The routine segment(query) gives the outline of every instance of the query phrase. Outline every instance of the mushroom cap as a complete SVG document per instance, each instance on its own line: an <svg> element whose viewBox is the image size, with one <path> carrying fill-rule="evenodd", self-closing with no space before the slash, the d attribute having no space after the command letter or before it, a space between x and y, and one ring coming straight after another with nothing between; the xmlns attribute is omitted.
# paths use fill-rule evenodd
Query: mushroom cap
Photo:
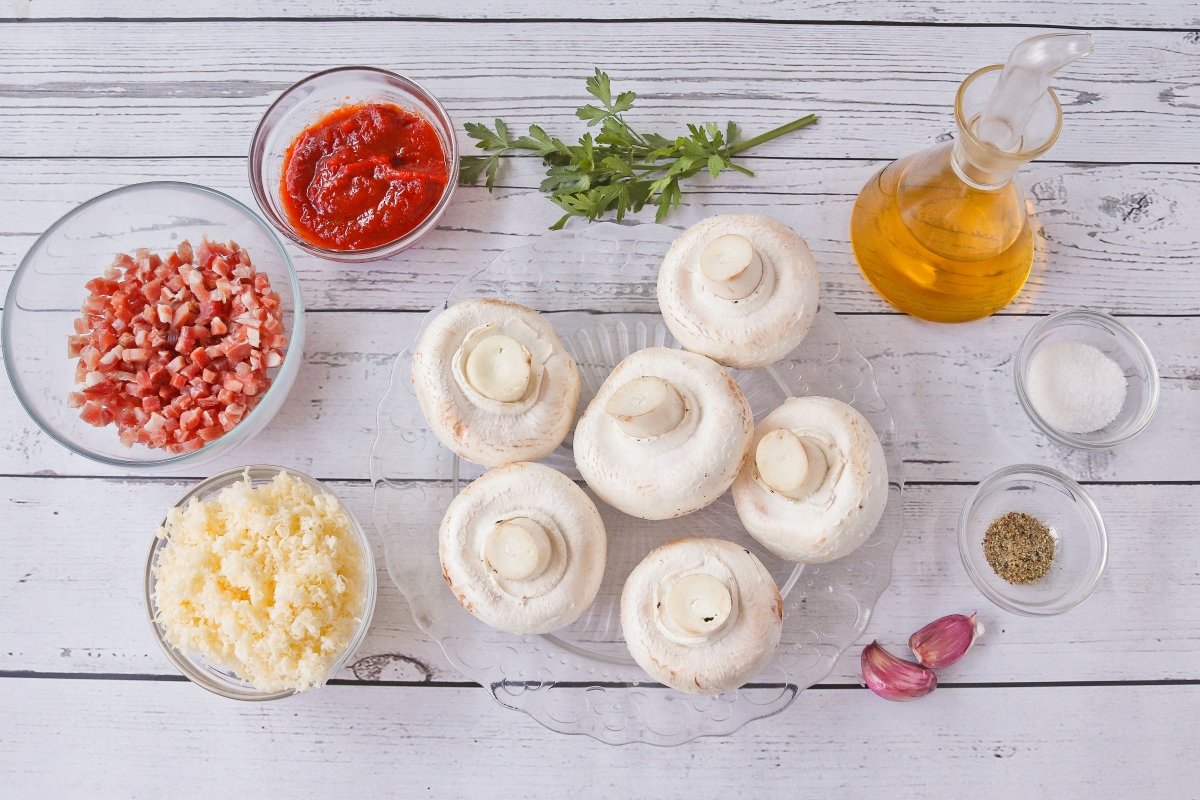
<svg viewBox="0 0 1200 800"><path fill-rule="evenodd" d="M685 538L664 545L652 551L632 570L624 585L621 598L621 624L630 654L651 677L676 690L694 694L715 694L737 688L755 676L771 658L781 637L783 605L779 590L760 560L747 550L731 542L719 539ZM691 634L677 626L667 612L671 590L682 579L700 573L714 577L728 589L731 608L724 624L708 635Z"/></svg>
<svg viewBox="0 0 1200 800"><path fill-rule="evenodd" d="M761 544L780 558L803 563L823 563L844 557L864 543L877 526L887 501L888 473L882 444L867 420L854 408L836 399L812 396L788 399L757 425L747 460L732 488L736 510L746 530ZM772 489L762 480L754 455L761 439L776 430L788 430L823 451L828 471L812 493L800 501Z"/></svg>
<svg viewBox="0 0 1200 800"><path fill-rule="evenodd" d="M450 502L439 529L439 554L445 581L466 610L491 627L518 635L546 633L570 625L591 605L601 585L607 556L607 539L604 523L594 503L580 487L558 471L537 463L518 462L488 471L466 487ZM549 557L540 573L524 580L509 580L498 573L487 560L487 544L498 524L516 519L530 520L545 531L550 548Z"/></svg>
<svg viewBox="0 0 1200 800"><path fill-rule="evenodd" d="M444 310L428 325L417 344L412 359L412 382L422 411L432 431L445 446L464 459L486 466L496 466L519 461L535 461L545 457L561 444L573 423L580 392L580 379L576 363L566 351L553 326L533 309L503 300L485 298L462 301ZM531 387L525 396L516 402L503 402L487 397L471 388L466 376L465 348L489 331L512 337L530 353Z"/></svg>
<svg viewBox="0 0 1200 800"><path fill-rule="evenodd" d="M710 217L688 228L674 241L660 268L656 292L663 317L672 334L686 349L709 356L722 364L741 369L763 366L781 359L800 344L813 323L819 302L820 276L810 249L802 237L789 227L773 219L753 214L727 214ZM752 293L738 301L720 298L707 288L700 266L701 254L712 241L729 233L748 238L762 262L762 280Z"/></svg>
<svg viewBox="0 0 1200 800"><path fill-rule="evenodd" d="M705 356L665 347L653 347L631 353L613 369L579 420L574 435L575 463L586 482L601 499L629 515L655 520L681 516L709 505L728 489L737 474L753 432L753 416L747 400L726 369ZM639 439L628 435L606 409L613 394L627 383L641 377L657 377L672 385L681 394L685 409L681 423L672 430L658 437Z"/></svg>

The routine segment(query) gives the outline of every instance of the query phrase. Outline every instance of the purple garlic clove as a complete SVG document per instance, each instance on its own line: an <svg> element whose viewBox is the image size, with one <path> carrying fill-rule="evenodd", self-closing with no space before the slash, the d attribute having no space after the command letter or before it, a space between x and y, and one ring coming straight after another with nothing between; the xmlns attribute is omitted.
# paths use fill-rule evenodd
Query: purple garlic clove
<svg viewBox="0 0 1200 800"><path fill-rule="evenodd" d="M931 692L936 688L937 678L933 671L923 666L898 658L885 650L875 641L863 649L861 659L862 678L867 688L882 698L892 701L906 701L915 699Z"/></svg>
<svg viewBox="0 0 1200 800"><path fill-rule="evenodd" d="M969 650L976 638L985 631L973 614L969 615L955 614L943 617L925 626L910 637L909 646L920 664L931 669L940 669L954 664Z"/></svg>

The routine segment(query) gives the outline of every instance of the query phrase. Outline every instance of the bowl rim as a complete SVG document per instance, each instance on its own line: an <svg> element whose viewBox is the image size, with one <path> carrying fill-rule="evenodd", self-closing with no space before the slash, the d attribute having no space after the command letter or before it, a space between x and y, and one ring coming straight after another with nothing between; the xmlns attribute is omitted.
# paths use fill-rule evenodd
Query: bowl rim
<svg viewBox="0 0 1200 800"><path fill-rule="evenodd" d="M1019 402L1026 414L1038 429L1058 443L1077 449L1090 450L1106 450L1129 441L1142 432L1152 421L1160 400L1161 381L1153 354L1140 336L1128 326L1113 316L1093 309L1079 308L1055 312L1038 321L1024 336L1014 359L1014 381ZM1148 376L1146 383L1147 401L1136 422L1129 431L1121 435L1102 439L1085 439L1080 435L1060 430L1049 423L1037 412L1028 396L1026 373L1029 361L1033 354L1035 341L1049 331L1066 323L1077 320L1098 323L1125 341L1141 362Z"/></svg>
<svg viewBox="0 0 1200 800"><path fill-rule="evenodd" d="M364 528L343 500L322 482L301 471L276 465L250 464L225 470L199 482L181 497L171 508L182 508L192 500L216 489L223 489L247 474L252 482L270 480L277 474L288 474L335 498L349 521L362 552L367 583L364 610L357 629L338 658L333 662L318 689L344 666L360 647L370 627L377 600L378 578L372 543ZM144 571L144 601L149 623L159 647L176 668L193 683L219 696L240 701L260 702L280 699L302 693L293 689L261 693L249 686L245 692L232 692L213 680L197 665L197 661L177 649L167 641L155 615L154 590L154 566L156 556L170 541L155 535L152 540ZM167 521L165 514L160 527Z"/></svg>
<svg viewBox="0 0 1200 800"><path fill-rule="evenodd" d="M248 177L253 196L266 220L296 246L313 255L337 262L362 262L382 259L402 251L413 245L437 226L449 205L458 183L460 152L453 118L438 98L417 81L393 71L368 65L345 65L322 70L298 80L283 91L268 107L261 117L252 135L246 160ZM446 187L434 208L417 226L397 239L368 248L353 250L340 250L312 243L298 234L288 220L280 218L271 207L268 190L262 178L263 166L259 145L266 136L267 121L281 104L302 87L342 73L359 73L397 83L417 97L431 109L437 124L445 124L448 130L445 139L448 173Z"/></svg>
<svg viewBox="0 0 1200 800"><path fill-rule="evenodd" d="M277 375L288 369L289 363L303 358L304 308L298 275L290 256L275 232L253 209L224 192L202 185L183 181L162 180L142 182L120 186L95 196L71 209L56 220L31 245L14 272L5 298L4 311L0 320L0 343L6 372L19 404L45 434L75 454L111 466L132 469L154 469L197 461L208 457L209 451L244 425L249 426L265 415L266 399L278 384L274 380L255 407L230 431L196 450L153 461L109 457L79 445L58 433L26 399L26 392L10 352L13 314L9 313L15 304L15 294L31 264L31 255L47 240L71 219L89 209L120 195L156 188L211 195L240 211L266 233L281 257L287 273L292 294L292 309L288 345Z"/></svg>
<svg viewBox="0 0 1200 800"><path fill-rule="evenodd" d="M1061 471L1040 465L1024 463L1011 465L995 471L979 482L963 506L958 525L958 542L960 558L967 573L975 587L997 606L1012 613L1030 617L1056 616L1077 607L1096 591L1107 565L1108 549L1107 531L1101 514L1091 495L1076 481ZM1057 484L1070 492L1083 507L1092 521L1091 532L1099 540L1100 550L1099 564L1089 578L1085 572L1082 592L1069 604L1049 609L1027 605L997 592L985 581L970 556L969 518L978 500L983 493L1017 476L1030 473Z"/></svg>

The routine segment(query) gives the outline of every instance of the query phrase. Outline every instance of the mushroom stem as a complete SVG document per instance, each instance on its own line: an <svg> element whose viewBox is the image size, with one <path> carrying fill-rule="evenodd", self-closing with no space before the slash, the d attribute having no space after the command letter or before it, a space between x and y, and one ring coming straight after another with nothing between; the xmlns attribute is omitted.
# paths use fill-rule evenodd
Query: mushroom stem
<svg viewBox="0 0 1200 800"><path fill-rule="evenodd" d="M707 243L700 255L699 263L704 285L712 294L723 299L733 301L744 299L757 289L763 278L763 262L748 238L737 234L724 234Z"/></svg>
<svg viewBox="0 0 1200 800"><path fill-rule="evenodd" d="M523 398L528 390L532 372L532 360L529 351L519 342L511 337L501 334L492 334L481 339L469 353L465 365L465 375L470 386L486 397L502 402L514 402Z"/></svg>
<svg viewBox="0 0 1200 800"><path fill-rule="evenodd" d="M823 450L787 429L776 429L761 438L755 452L755 462L760 478L771 490L793 499L801 500L812 494L822 483L828 470L828 460Z"/></svg>
<svg viewBox="0 0 1200 800"><path fill-rule="evenodd" d="M699 636L706 636L720 629L729 618L732 607L732 596L726 584L712 575L705 573L694 573L682 577L671 586L667 596L666 613L673 624L686 633Z"/></svg>
<svg viewBox="0 0 1200 800"><path fill-rule="evenodd" d="M484 544L484 557L489 567L502 578L517 581L533 579L544 572L550 561L552 548L549 536L545 528L535 521L526 517L517 517L498 523L487 535Z"/></svg>
<svg viewBox="0 0 1200 800"><path fill-rule="evenodd" d="M686 408L682 396L674 386L661 378L644 376L628 382L613 393L606 404L606 412L614 418L619 428L630 437L643 439L660 436L672 431L682 422Z"/></svg>

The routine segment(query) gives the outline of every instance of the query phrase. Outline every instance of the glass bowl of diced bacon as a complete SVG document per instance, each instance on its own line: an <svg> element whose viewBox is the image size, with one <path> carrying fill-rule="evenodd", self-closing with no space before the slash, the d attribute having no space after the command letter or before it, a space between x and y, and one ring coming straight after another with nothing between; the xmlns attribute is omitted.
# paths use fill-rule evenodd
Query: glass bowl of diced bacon
<svg viewBox="0 0 1200 800"><path fill-rule="evenodd" d="M36 241L13 276L2 315L3 360L17 397L36 423L50 436L77 454L114 466L132 468L201 463L226 453L261 430L284 403L302 358L303 312L296 272L278 237L255 213L231 197L201 186L176 182L152 182L128 186L96 197L65 215Z"/></svg>

